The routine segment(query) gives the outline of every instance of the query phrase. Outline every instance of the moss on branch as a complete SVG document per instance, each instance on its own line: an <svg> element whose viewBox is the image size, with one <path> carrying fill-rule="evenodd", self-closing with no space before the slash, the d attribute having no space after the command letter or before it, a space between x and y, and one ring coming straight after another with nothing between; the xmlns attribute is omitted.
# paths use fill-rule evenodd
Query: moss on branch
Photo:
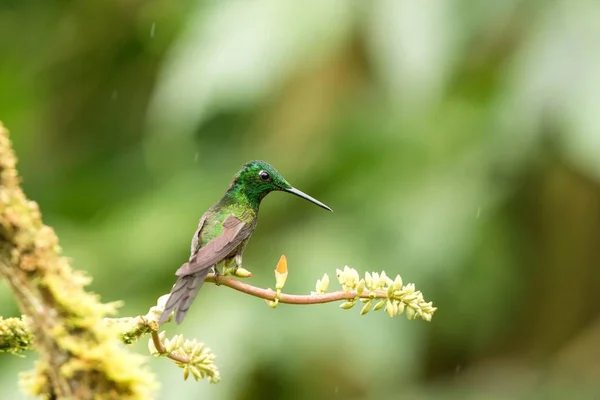
<svg viewBox="0 0 600 400"><path fill-rule="evenodd" d="M103 318L115 312L117 304L100 302L97 296L83 290L91 279L82 272L73 270L66 259L60 255L58 240L52 228L44 225L37 204L27 199L20 186L20 181L16 168L16 160L7 131L0 123L0 275L7 280L21 311L27 318L29 329L34 338L34 348L41 355L34 372L29 373L25 385L30 394L49 398L108 399L149 399L156 385L154 378L143 366L143 358L128 351L120 342L117 330L103 322ZM11 336L4 334L4 339L9 340ZM4 327L12 326L4 320ZM19 324L15 321L11 321L15 327Z"/></svg>
<svg viewBox="0 0 600 400"><path fill-rule="evenodd" d="M5 319L0 316L0 352L10 352L14 354L17 354L23 351L31 350L33 346L33 336L28 328L22 318L9 318Z"/></svg>

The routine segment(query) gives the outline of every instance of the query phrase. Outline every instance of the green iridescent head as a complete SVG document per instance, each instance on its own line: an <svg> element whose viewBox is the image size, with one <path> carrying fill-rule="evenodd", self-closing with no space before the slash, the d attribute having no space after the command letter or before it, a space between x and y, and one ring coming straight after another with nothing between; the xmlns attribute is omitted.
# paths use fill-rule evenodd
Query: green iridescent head
<svg viewBox="0 0 600 400"><path fill-rule="evenodd" d="M329 207L317 200L290 185L286 180L276 169L266 162L255 160L244 164L241 169L236 175L227 193L236 200L240 200L240 196L244 197L252 204L258 206L263 198L269 193L273 191L283 191L294 194L307 200L327 210L332 211Z"/></svg>

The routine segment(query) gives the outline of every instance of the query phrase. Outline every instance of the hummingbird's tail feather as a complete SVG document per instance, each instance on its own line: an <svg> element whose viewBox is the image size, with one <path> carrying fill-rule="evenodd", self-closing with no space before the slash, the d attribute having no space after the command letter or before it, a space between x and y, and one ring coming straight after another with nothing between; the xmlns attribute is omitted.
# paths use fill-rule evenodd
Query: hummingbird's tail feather
<svg viewBox="0 0 600 400"><path fill-rule="evenodd" d="M172 312L176 310L175 320L177 324L182 322L188 310L207 276L210 269L209 268L194 274L182 276L178 278L173 288L165 306L165 309L160 318L159 324L163 323L168 319Z"/></svg>

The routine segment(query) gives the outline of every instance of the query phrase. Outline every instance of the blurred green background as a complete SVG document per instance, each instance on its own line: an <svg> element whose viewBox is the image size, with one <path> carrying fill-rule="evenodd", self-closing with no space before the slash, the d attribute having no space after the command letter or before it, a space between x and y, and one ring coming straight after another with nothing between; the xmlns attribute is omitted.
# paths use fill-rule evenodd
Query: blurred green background
<svg viewBox="0 0 600 400"><path fill-rule="evenodd" d="M321 275L347 264L362 272L385 270L415 284L439 308L431 323L341 310L335 305L268 308L263 301L209 284L202 290L183 326L168 325L169 334L181 333L205 342L216 354L223 379L218 385L182 380L181 370L165 359L148 360L162 382L158 398L255 399L451 399L600 398L600 2L582 0L473 2L468 0L428 1L391 0L229 1L105 0L96 2L0 0L0 119L11 130L27 195L40 203L46 223L55 227L66 255L95 278L91 288L106 301L125 299L122 316L143 314L174 282L174 271L187 259L190 238L202 213L223 194L236 170L249 159L263 159L273 164L292 184L334 208L333 215L293 196L274 193L263 202L260 223L243 258L254 285L273 286L273 270L281 253L287 255L290 271L286 291L307 294ZM21 399L16 373L30 367L35 354L22 358L0 355L0 391L2 399ZM0 281L0 316L19 314L5 283ZM145 339L135 349L147 355Z"/></svg>

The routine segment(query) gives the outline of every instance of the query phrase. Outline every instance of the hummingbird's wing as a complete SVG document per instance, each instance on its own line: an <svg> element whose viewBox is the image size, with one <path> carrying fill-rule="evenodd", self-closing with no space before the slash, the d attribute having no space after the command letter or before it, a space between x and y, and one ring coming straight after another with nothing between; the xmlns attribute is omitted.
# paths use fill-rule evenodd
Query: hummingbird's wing
<svg viewBox="0 0 600 400"><path fill-rule="evenodd" d="M199 221L197 229L194 234L192 239L190 253L190 258L189 260L191 261L195 254L199 249L200 245L200 237L201 231L209 213L205 213L201 218Z"/></svg>
<svg viewBox="0 0 600 400"><path fill-rule="evenodd" d="M176 276L183 276L193 274L208 269L221 261L246 239L252 234L252 224L247 223L231 215L223 222L223 230L221 234L207 243L204 247L200 248L187 264L185 264L176 271Z"/></svg>
<svg viewBox="0 0 600 400"><path fill-rule="evenodd" d="M207 216L202 216L192 242L192 255L189 261L177 270L176 274L178 278L171 292L159 321L159 325L164 323L176 308L177 310L175 319L178 324L183 320L191 304L196 296L206 277L210 268L225 258L251 234L254 226L252 223L246 223L233 216L229 216L223 223L223 230L221 234L207 243L204 247L199 248L199 236Z"/></svg>

